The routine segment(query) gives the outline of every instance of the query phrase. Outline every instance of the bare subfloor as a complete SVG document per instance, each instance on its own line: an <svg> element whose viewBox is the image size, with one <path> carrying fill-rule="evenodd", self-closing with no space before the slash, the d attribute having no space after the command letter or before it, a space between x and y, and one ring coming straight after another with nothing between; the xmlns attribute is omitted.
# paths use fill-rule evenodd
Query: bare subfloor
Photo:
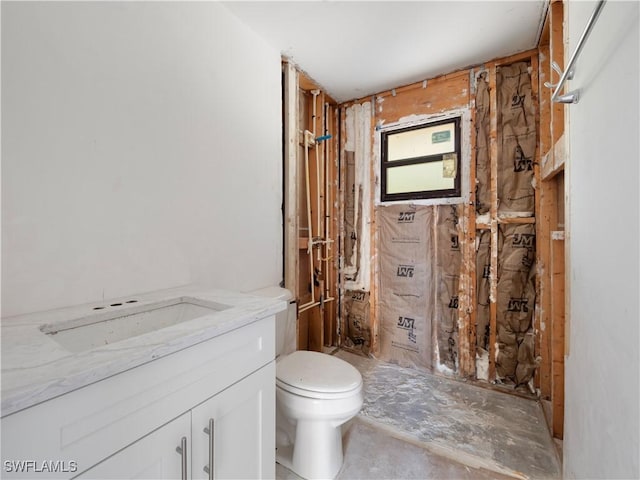
<svg viewBox="0 0 640 480"><path fill-rule="evenodd" d="M354 365L362 374L364 382L364 403L360 414L345 426L343 441L345 456L343 468L338 475L339 479L505 479L512 477L534 479L561 479L559 462L539 404L535 401L483 388L457 381L339 351L336 355ZM279 479L298 479L293 473L277 464L275 476Z"/></svg>

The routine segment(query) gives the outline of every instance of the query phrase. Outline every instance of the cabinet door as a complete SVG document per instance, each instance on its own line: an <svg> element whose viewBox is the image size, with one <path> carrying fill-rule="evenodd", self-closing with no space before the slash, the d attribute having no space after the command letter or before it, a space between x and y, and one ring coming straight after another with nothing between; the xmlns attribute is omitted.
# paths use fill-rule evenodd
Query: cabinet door
<svg viewBox="0 0 640 480"><path fill-rule="evenodd" d="M218 394L192 410L192 436L193 442L192 457L192 479L209 479L208 469L213 468L213 479L254 479L275 477L275 362L274 361Z"/></svg>
<svg viewBox="0 0 640 480"><path fill-rule="evenodd" d="M81 474L78 478L87 479L190 479L190 470L183 476L183 455L186 456L184 466L190 469L191 459L191 424L190 411L168 423ZM183 442L186 443L186 451L178 452L177 447L182 451Z"/></svg>

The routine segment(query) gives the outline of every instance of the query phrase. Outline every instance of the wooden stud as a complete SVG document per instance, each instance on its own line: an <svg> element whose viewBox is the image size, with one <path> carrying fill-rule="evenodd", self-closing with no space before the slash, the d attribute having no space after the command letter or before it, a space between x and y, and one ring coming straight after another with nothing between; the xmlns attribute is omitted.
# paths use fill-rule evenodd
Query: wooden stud
<svg viewBox="0 0 640 480"><path fill-rule="evenodd" d="M332 225L332 271L333 278L332 278L334 305L335 318L334 325L334 340L333 345L339 345L340 340L339 335L340 329L339 325L340 317L340 274L339 269L340 263L341 247L340 234L342 222L341 209L342 202L341 197L340 181L341 176L340 163L340 132L341 126L339 120L339 107L333 107L333 126L332 130L334 137L332 144L332 185L331 189L332 195L331 205L333 214Z"/></svg>
<svg viewBox="0 0 640 480"><path fill-rule="evenodd" d="M565 343L568 337L564 330L568 325L567 290L570 286L569 280L565 283L566 268L565 259L567 254L564 243L555 232L551 232L549 284L552 292L551 303L551 376L552 432L555 437L562 438L563 432L562 428L564 413L564 355L569 353L568 347ZM553 180L550 184L550 190L553 189L554 203L552 207L553 219L551 225L555 231L559 226L559 215L564 216L564 175L560 173L564 168L564 154L565 106L559 103L552 106L551 119L551 136L553 147ZM550 5L551 15L551 33L550 50L552 59L560 65L564 65L564 6L562 2L555 2ZM562 209L557 207L562 204Z"/></svg>
<svg viewBox="0 0 640 480"><path fill-rule="evenodd" d="M549 46L550 38L550 19L549 10L547 6L547 11L545 15L545 19L541 33L539 44L539 47Z"/></svg>
<svg viewBox="0 0 640 480"><path fill-rule="evenodd" d="M570 251L572 242L568 241L565 244L565 292L564 311L565 315L564 320L565 324L564 333L565 342L564 347L564 354L567 358L570 354L571 306L570 300L571 296L571 277L569 273L571 270L571 256ZM562 180L563 183L562 196L558 198L558 203L562 203L563 208L563 212L571 212L571 195L565 195L564 176ZM568 29L563 29L563 33L561 36L562 43L555 47L559 49L562 48L564 54L564 45L567 45L569 41L569 34ZM570 221L570 216L563 221L566 238L569 239L571 234ZM571 117L567 115L564 119L564 124L561 126L563 135L565 130L569 131L568 126ZM571 169L567 169L568 176L567 181L570 189L571 182L570 177ZM565 22L565 12L563 8L562 26Z"/></svg>
<svg viewBox="0 0 640 480"><path fill-rule="evenodd" d="M550 340L552 325L552 300L550 261L550 230L555 221L554 209L556 201L556 194L549 182L542 181L541 188L540 208L536 231L537 243L537 260L538 266L537 293L538 297L540 334L540 349L539 353L542 359L540 367L540 380L539 387L541 391L542 398L551 398L551 349Z"/></svg>
<svg viewBox="0 0 640 480"><path fill-rule="evenodd" d="M296 207L299 243L308 244L308 219L305 182L306 170L304 159L304 132L308 126L308 94L299 88L297 94L298 99L297 106L297 129L299 133L300 142L297 149L297 194ZM309 263L309 258L306 249L298 251L298 279L295 289L295 295L299 307L308 304L311 300L311 293L309 288L311 267ZM299 318L300 342L299 349L308 349L308 313L300 313Z"/></svg>
<svg viewBox="0 0 640 480"><path fill-rule="evenodd" d="M320 156L321 147L317 144L309 149L309 167L310 183L311 219L309 219L310 231L313 235L309 235L310 240L321 237L322 232L317 229L318 221L321 217L321 205L318 199L321 192L318 188L318 180L320 176L319 166L316 160L316 155ZM309 311L309 349L315 351L321 351L323 346L323 338L324 334L323 323L323 310L321 306L314 306ZM323 280L321 276L317 276L316 273L321 271L321 265L317 258L318 245L314 245L310 252L314 271L313 276L313 281L311 287L314 291L314 297L317 302L321 299ZM317 133L319 124L320 126L321 113L318 109L318 103L320 96L309 95L309 101L307 130ZM314 104L316 113L315 118L313 114Z"/></svg>
<svg viewBox="0 0 640 480"><path fill-rule="evenodd" d="M336 245L336 234L335 223L336 219L335 208L335 197L337 186L334 181L335 177L335 159L333 146L335 141L335 109L327 104L324 121L327 128L321 134L328 133L332 135L332 139L324 140L323 145L325 158L326 186L325 193L326 199L325 203L324 224L325 228L324 237L328 242L322 246L325 275L325 291L324 302L325 307L324 330L324 346L335 346L337 310L336 291L336 273L337 265L334 260L334 249Z"/></svg>
<svg viewBox="0 0 640 480"><path fill-rule="evenodd" d="M549 37L540 48L539 83L539 126L538 130L540 162L538 169L539 173L536 182L537 195L536 200L536 262L537 266L536 287L536 341L536 355L540 356L541 362L536 374L535 381L536 387L540 389L542 400L551 399L551 352L550 347L551 325L551 301L549 259L550 228L555 200L555 193L551 191L548 183L544 181L544 171L549 157L553 157L551 137L551 89L544 86L544 82L552 82L550 62L551 58L549 44ZM545 24L549 26L550 22L548 14Z"/></svg>
<svg viewBox="0 0 640 480"><path fill-rule="evenodd" d="M377 248L377 218L375 204L376 188L378 188L378 184L375 180L377 176L376 152L374 151L375 147L377 112L375 97L369 99L371 106L370 134L371 154L369 164L370 171L369 175L371 188L370 189L370 256L372 268L370 270L370 292L369 301L370 305L371 345L371 351L375 354L379 354L380 348L378 333L381 320L378 315L379 295L379 279L380 281Z"/></svg>
<svg viewBox="0 0 640 480"><path fill-rule="evenodd" d="M563 2L554 2L550 5L551 17L550 24L551 32L550 47L551 59L564 69L564 62L563 23L564 25L563 10ZM551 139L552 145L555 145L564 132L564 104L555 102L552 106L551 127ZM554 71L551 83L556 84L559 80L559 75Z"/></svg>
<svg viewBox="0 0 640 480"><path fill-rule="evenodd" d="M552 311L553 320L552 335L552 428L554 437L563 439L564 403L564 323L565 315L564 306L565 298L564 231L552 233L552 253L551 264L552 268L551 287L553 292Z"/></svg>
<svg viewBox="0 0 640 480"><path fill-rule="evenodd" d="M469 201L464 204L460 210L458 230L462 259L458 295L459 299L458 342L458 350L460 375L464 377L476 378L476 307L477 303L476 280L476 253L475 249L476 233L475 197L476 175L476 146L475 123L475 103L471 97L472 85L469 85L469 92L466 104L471 105L470 136ZM469 75L469 82L476 81Z"/></svg>
<svg viewBox="0 0 640 480"><path fill-rule="evenodd" d="M285 134L284 151L285 164L284 169L284 220L285 224L284 247L284 275L285 287L290 290L296 300L298 289L299 256L298 247L299 228L298 221L298 180L299 176L297 155L298 151L298 75L294 66L289 63L283 63L284 97L284 130ZM297 330L299 322L296 322ZM300 335L296 334L297 340Z"/></svg>
<svg viewBox="0 0 640 480"><path fill-rule="evenodd" d="M330 170L331 174L330 190L331 196L330 203L332 215L331 224L331 238L332 242L330 246L331 256L331 297L333 298L332 341L332 345L337 345L339 341L338 334L339 330L338 323L340 317L339 286L339 267L340 245L339 237L340 233L340 217L339 182L340 169L339 156L339 138L338 131L340 127L338 120L338 108L332 105L331 110L332 122L330 130L333 136L331 143L331 166Z"/></svg>
<svg viewBox="0 0 640 480"><path fill-rule="evenodd" d="M326 170L324 166L326 161L326 142L316 143L316 149L318 149L318 159L317 174L319 179L318 208L318 238L326 241L326 221L325 223L326 209L325 198L327 194L325 178ZM319 282L319 298L320 324L319 328L321 331L320 337L322 348L326 345L325 335L327 327L327 310L331 308L323 301L326 297L327 276L328 272L326 263L323 259L326 255L326 244L317 244L316 255L319 271L321 272ZM316 138L323 135L326 123L325 100L326 95L324 91L320 91L317 100Z"/></svg>
<svg viewBox="0 0 640 480"><path fill-rule="evenodd" d="M322 310L319 306L317 306L308 310L307 311L309 315L308 350L321 352L323 348L323 336L324 332L322 324L322 320L321 316Z"/></svg>
<svg viewBox="0 0 640 480"><path fill-rule="evenodd" d="M298 344L297 348L300 350L309 350L309 333L308 329L309 321L309 310L307 310L298 314L298 319L297 336Z"/></svg>
<svg viewBox="0 0 640 480"><path fill-rule="evenodd" d="M552 145L550 124L551 120L551 101L552 89L545 87L544 82L552 82L550 50L547 38L547 44L540 47L539 58L539 109L540 121L539 136L540 152L542 160L541 163L543 174L548 160L545 160L551 150ZM553 163L552 157L550 162Z"/></svg>
<svg viewBox="0 0 640 480"><path fill-rule="evenodd" d="M346 185L346 165L338 160L345 157L346 131L346 107L338 106L338 113L340 121L338 127L340 135L336 143L338 152L337 156L338 166L338 186L337 190L338 194L337 216L339 220L339 228L337 231L337 242L336 249L337 263L338 267L345 264L344 260L345 218L345 190L344 185ZM343 272L339 267L337 277L338 281L337 290L339 331L338 340L338 346L341 346L346 330L346 313L344 310L344 296L345 292L343 286L345 282Z"/></svg>
<svg viewBox="0 0 640 480"><path fill-rule="evenodd" d="M330 255L329 242L322 245L323 268L325 279L325 287L323 300L325 304L324 333L323 337L325 346L331 346L333 341L332 329L333 319L333 306L328 299L332 297L330 291L331 285L331 278L332 266L329 260ZM329 148L329 140L325 140L322 145L323 149L323 155L325 160L324 167L325 186L324 195L324 214L323 219L324 237L328 242L330 230L329 224L332 218L330 205L331 197L331 189L327 188L330 184L330 164L331 158ZM324 120L324 127L321 136L330 131L330 120L331 116L326 103L323 104Z"/></svg>
<svg viewBox="0 0 640 480"><path fill-rule="evenodd" d="M563 67L564 51L564 5L558 1L550 4L545 28L540 44L540 104L539 150L540 155L539 177L535 178L539 193L537 204L538 221L536 225L537 243L536 259L538 266L536 315L540 333L537 353L542 359L537 380L543 400L548 399L550 429L555 437L562 438L562 431L564 411L564 356L566 352L566 298L565 261L566 251L563 238L564 210L564 131L565 125L564 106L560 104L551 105L551 89L543 86L544 82L557 83L559 75L550 68L552 59Z"/></svg>
<svg viewBox="0 0 640 480"><path fill-rule="evenodd" d="M541 172L540 166L542 153L541 150L541 112L539 107L541 95L545 95L540 90L539 57L537 53L530 58L532 70L531 76L532 96L532 102L535 107L535 119L536 131L538 132L534 157L534 211L537 218L533 218L537 234L540 231L539 227L538 216L541 210L542 191ZM549 356L545 353L548 349L547 336L546 328L543 336L542 323L542 312L540 308L535 308L534 310L532 322L535 338L534 352L536 357L542 357ZM536 267L536 303L539 303L543 277L540 269ZM537 368L534 377L534 384L537 388L541 388L541 376L543 372L543 368ZM540 256L538 248L536 248L536 266L539 265ZM536 247L540 245L540 240L536 234Z"/></svg>
<svg viewBox="0 0 640 480"><path fill-rule="evenodd" d="M496 377L496 361L497 311L498 253L498 223L497 219L498 203L497 187L498 165L498 123L496 71L496 64L490 66L489 73L490 113L490 146L489 150L490 166L490 188L491 194L490 217L491 240L490 251L490 334L489 357L489 381L493 382Z"/></svg>
<svg viewBox="0 0 640 480"><path fill-rule="evenodd" d="M477 301L475 283L476 278L475 259L475 227L470 221L470 217L475 217L475 206L466 204L459 207L460 217L458 229L462 259L458 295L459 299L458 322L458 340L459 374L464 377L475 377L476 325L475 305Z"/></svg>

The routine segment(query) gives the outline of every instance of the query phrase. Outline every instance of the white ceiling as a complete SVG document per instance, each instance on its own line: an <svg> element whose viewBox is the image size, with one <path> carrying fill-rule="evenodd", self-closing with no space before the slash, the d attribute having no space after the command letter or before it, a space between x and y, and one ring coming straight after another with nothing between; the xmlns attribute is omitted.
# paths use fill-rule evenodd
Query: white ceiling
<svg viewBox="0 0 640 480"><path fill-rule="evenodd" d="M507 56L536 47L548 0L516 0L512 1L413 1L407 2L311 1L289 2L259 1L232 1L224 3L239 19L296 64L338 102L350 100L440 75L496 58Z"/></svg>

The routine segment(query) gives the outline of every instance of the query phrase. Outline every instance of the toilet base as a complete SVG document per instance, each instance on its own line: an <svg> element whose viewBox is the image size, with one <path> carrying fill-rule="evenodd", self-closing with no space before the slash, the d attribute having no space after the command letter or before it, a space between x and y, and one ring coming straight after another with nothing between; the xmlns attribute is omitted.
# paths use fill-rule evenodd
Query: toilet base
<svg viewBox="0 0 640 480"><path fill-rule="evenodd" d="M276 461L298 475L306 479L332 479L336 477L342 466L343 461L342 440L342 432L340 426L334 427L328 422L322 422L299 420L296 426L296 436L294 445L284 446L278 446L276 453Z"/></svg>

